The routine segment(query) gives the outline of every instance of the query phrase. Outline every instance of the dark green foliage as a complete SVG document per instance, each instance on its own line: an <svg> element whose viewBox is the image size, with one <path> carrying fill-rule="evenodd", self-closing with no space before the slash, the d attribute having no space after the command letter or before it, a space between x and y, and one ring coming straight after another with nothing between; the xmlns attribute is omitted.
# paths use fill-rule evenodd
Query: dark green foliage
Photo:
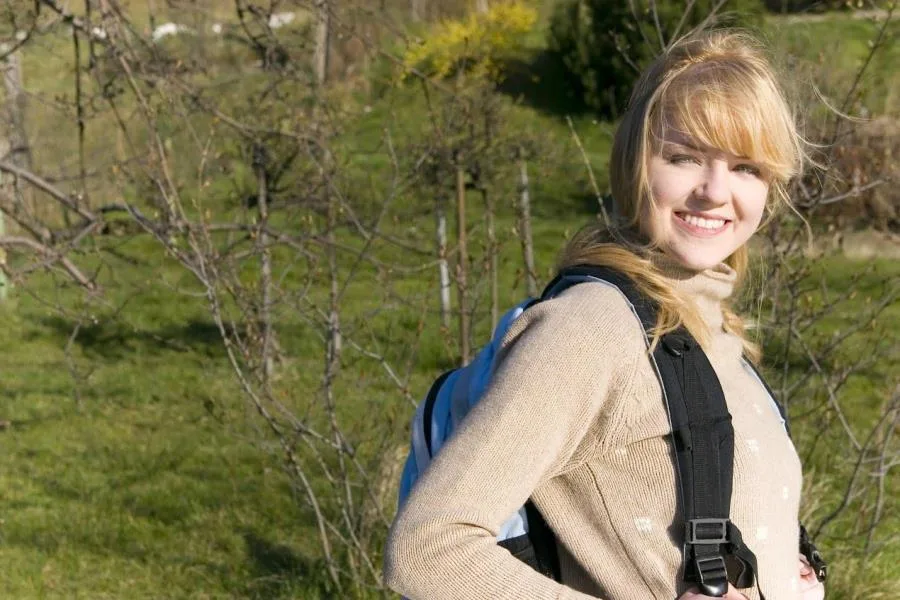
<svg viewBox="0 0 900 600"><path fill-rule="evenodd" d="M665 44L707 21L712 26L735 26L751 28L760 23L763 7L760 0L730 0L711 18L711 10L719 3L715 0L697 0L686 14L690 0L657 0L654 4L647 0L566 0L558 4L552 18L549 36L549 48L559 55L569 74L571 82L582 96L586 105L606 116L615 116L623 110L638 74L660 51ZM650 5L656 5L655 15Z"/></svg>
<svg viewBox="0 0 900 600"><path fill-rule="evenodd" d="M830 10L851 8L852 0L763 0L764 5L769 11L777 13L816 13Z"/></svg>

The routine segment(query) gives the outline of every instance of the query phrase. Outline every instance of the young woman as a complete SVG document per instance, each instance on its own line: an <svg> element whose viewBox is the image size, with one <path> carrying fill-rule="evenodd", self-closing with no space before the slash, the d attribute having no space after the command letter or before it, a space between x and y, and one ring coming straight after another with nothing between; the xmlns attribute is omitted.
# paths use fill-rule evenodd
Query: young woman
<svg viewBox="0 0 900 600"><path fill-rule="evenodd" d="M485 394L416 485L392 527L386 548L385 575L387 585L414 600L469 599L706 599L682 581L682 538L669 421L641 326L620 293L606 285L585 282L528 309L505 335L500 363ZM743 323L727 306L747 269L747 243L768 213L787 203L786 182L800 170L803 152L794 119L762 50L752 38L736 32L717 32L682 40L652 64L638 82L612 148L611 183L615 205L614 227L592 227L578 234L564 251L560 268L585 263L612 267L630 277L660 308L656 337L684 325L702 346L721 384L735 431L731 518L758 559L758 588L728 589L727 599L759 598L759 587L769 600L821 599L824 592L807 566L798 561L798 514L801 485L801 464L766 391L743 361L758 356L758 349L744 337ZM497 528L530 497L557 537L562 584L542 576L495 543Z"/></svg>

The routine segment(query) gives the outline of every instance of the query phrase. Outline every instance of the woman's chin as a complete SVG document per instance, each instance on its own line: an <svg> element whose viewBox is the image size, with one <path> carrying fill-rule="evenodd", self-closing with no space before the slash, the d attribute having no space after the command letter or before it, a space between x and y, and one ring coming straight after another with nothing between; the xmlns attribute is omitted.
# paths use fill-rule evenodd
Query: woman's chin
<svg viewBox="0 0 900 600"><path fill-rule="evenodd" d="M703 271L709 269L718 265L725 260L726 256L711 255L707 253L701 254L697 254L689 252L672 252L670 251L666 253L679 263L683 268L693 271Z"/></svg>

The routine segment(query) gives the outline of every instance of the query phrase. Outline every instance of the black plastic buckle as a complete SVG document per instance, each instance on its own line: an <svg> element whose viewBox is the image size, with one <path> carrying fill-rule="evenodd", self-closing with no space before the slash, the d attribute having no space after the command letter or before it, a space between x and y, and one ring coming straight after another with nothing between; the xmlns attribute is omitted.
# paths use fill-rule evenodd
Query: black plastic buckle
<svg viewBox="0 0 900 600"><path fill-rule="evenodd" d="M811 543L807 543L806 548L801 548L801 552L804 556L815 574L818 581L823 583L827 577L827 564L816 547Z"/></svg>
<svg viewBox="0 0 900 600"><path fill-rule="evenodd" d="M692 519L687 521L686 544L723 544L728 543L728 519L714 518L701 518L699 519Z"/></svg>
<svg viewBox="0 0 900 600"><path fill-rule="evenodd" d="M715 597L722 597L726 594L728 587L727 571L724 558L720 556L694 559L694 567L700 591L705 595Z"/></svg>
<svg viewBox="0 0 900 600"><path fill-rule="evenodd" d="M827 564L816 547L810 539L807 531L802 524L800 527L800 550L813 570L819 582L824 582L827 577Z"/></svg>

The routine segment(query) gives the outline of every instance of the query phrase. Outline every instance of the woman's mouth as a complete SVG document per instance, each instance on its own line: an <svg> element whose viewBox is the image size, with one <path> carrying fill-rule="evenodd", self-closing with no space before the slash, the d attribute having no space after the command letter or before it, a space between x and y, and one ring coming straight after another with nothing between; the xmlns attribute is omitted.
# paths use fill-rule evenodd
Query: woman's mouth
<svg viewBox="0 0 900 600"><path fill-rule="evenodd" d="M711 217L703 217L695 214L684 212L675 212L674 214L676 223L683 229L694 235L709 237L716 235L726 229L731 222L727 219Z"/></svg>

